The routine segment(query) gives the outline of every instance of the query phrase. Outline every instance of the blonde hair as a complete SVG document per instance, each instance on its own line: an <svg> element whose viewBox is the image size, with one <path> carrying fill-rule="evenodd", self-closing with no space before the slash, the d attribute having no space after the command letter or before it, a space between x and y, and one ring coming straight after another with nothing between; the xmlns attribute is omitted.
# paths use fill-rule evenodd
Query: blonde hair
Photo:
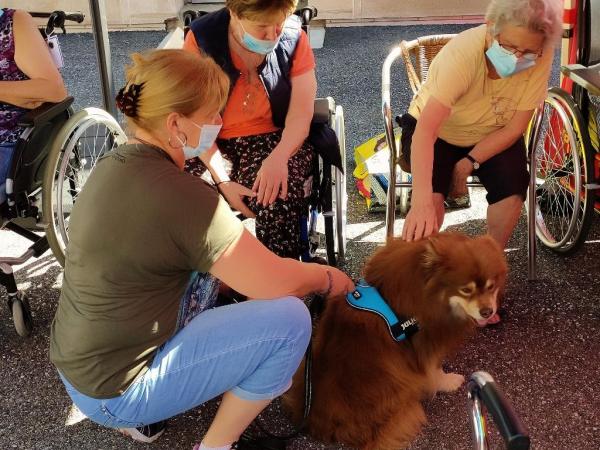
<svg viewBox="0 0 600 450"><path fill-rule="evenodd" d="M505 25L511 25L521 27L525 27L530 31L543 34L545 38L545 46L556 46L562 33L562 20L563 8L561 0L491 0L486 13L486 20L493 23L492 34L497 35Z"/></svg>
<svg viewBox="0 0 600 450"><path fill-rule="evenodd" d="M226 0L226 7L235 14L238 18L253 20L260 19L271 16L278 13L283 13L286 17L294 12L297 7L298 0Z"/></svg>
<svg viewBox="0 0 600 450"><path fill-rule="evenodd" d="M176 49L164 49L160 50L151 50L142 54L138 53L131 54L132 64L126 68L126 85L117 97L117 104L126 116L129 124L147 130L153 130L161 126L161 122L172 112L187 116L198 110L204 111L207 116L216 114L224 108L229 92L229 79L219 66L209 57L203 57L187 51ZM122 103L129 103L125 108Z"/></svg>

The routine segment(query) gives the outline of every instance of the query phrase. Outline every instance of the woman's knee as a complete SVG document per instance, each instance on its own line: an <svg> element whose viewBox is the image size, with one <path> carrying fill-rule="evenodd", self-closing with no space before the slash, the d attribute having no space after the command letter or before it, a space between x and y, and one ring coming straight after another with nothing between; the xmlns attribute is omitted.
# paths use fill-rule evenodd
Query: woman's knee
<svg viewBox="0 0 600 450"><path fill-rule="evenodd" d="M312 329L311 317L307 307L299 298L292 296L270 301L273 303L272 308L273 320L280 326L287 330L290 338L294 339L302 347L306 347L309 341Z"/></svg>

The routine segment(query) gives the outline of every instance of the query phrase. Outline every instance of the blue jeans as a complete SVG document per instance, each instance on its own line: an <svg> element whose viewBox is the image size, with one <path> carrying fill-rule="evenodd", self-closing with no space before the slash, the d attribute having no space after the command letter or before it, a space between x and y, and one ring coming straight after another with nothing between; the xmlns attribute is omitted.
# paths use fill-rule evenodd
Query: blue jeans
<svg viewBox="0 0 600 450"><path fill-rule="evenodd" d="M115 428L137 427L157 422L189 410L228 391L245 400L275 399L289 389L292 377L299 365L309 342L311 331L311 316L303 302L294 296L271 300L256 300L204 310L188 322L180 316L181 329L158 350L148 371L130 385L122 395L108 399L95 399L80 393L61 375L65 387L74 404L91 420L103 426ZM209 274L204 281L195 280L199 289L188 289L182 300L182 311L191 311L197 302L189 294L205 290L196 300L205 299L207 294L206 284L214 280Z"/></svg>
<svg viewBox="0 0 600 450"><path fill-rule="evenodd" d="M16 143L9 144L0 144L0 205L6 200L6 180L11 163Z"/></svg>

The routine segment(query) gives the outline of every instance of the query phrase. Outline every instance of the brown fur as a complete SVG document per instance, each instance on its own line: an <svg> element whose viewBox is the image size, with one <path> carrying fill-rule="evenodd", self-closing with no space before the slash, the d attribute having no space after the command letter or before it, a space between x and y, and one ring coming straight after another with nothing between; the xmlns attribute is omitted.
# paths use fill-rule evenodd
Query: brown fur
<svg viewBox="0 0 600 450"><path fill-rule="evenodd" d="M442 233L431 238L411 243L397 239L391 240L371 257L365 268L365 280L377 288L397 314L417 318L421 328L408 342L397 343L392 339L384 322L378 315L351 308L343 297L330 299L318 324L313 343L313 403L307 426L311 435L325 442L340 442L365 450L395 450L406 447L416 436L427 419L420 401L440 391L454 391L465 379L459 374L446 374L441 371L442 361L456 351L467 336L475 330L475 319L466 314L460 305L451 306L450 297L461 295L459 288L470 285L474 290L465 303L472 306L471 313L490 307L497 310L496 297L504 284L506 273L505 254L490 236L471 238L455 233ZM294 377L294 385L283 401L298 423L302 415L304 386L302 365Z"/></svg>

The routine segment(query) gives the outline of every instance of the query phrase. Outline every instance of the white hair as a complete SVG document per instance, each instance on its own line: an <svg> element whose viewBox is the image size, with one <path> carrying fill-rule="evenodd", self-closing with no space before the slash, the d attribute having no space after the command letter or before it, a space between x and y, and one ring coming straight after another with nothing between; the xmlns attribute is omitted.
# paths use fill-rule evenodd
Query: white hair
<svg viewBox="0 0 600 450"><path fill-rule="evenodd" d="M497 35L505 25L511 25L520 27L524 27L533 32L544 34L546 45L553 46L557 44L562 33L562 22L563 6L561 0L491 0L486 13L486 20L492 23L492 34Z"/></svg>

